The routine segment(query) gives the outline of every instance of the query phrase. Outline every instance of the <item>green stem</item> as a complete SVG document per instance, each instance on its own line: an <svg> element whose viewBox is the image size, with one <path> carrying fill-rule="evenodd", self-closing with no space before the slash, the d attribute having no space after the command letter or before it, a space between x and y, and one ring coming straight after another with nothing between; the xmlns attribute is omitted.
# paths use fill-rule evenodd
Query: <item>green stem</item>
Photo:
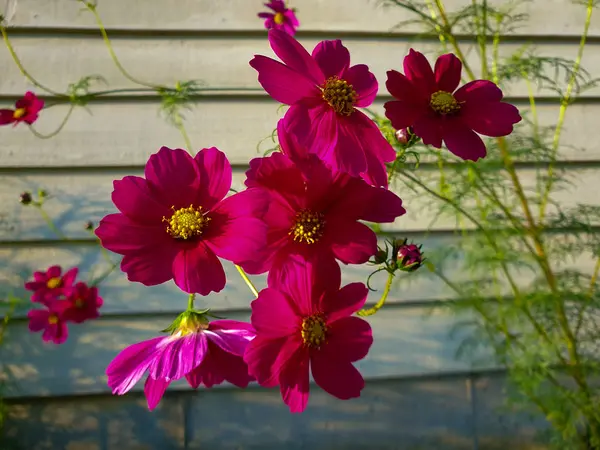
<svg viewBox="0 0 600 450"><path fill-rule="evenodd" d="M187 132L184 126L183 121L180 114L176 111L174 114L174 121L176 126L182 135L183 138L188 151L191 155L193 151L191 141Z"/></svg>
<svg viewBox="0 0 600 450"><path fill-rule="evenodd" d="M56 130L49 134L45 135L37 132L31 124L28 128L37 138L44 139L49 139L57 135L63 129L70 117L75 107L76 106L72 104L69 109L63 120Z"/></svg>
<svg viewBox="0 0 600 450"><path fill-rule="evenodd" d="M548 202L553 183L554 166L556 161L556 156L559 146L560 138L564 123L567 109L571 99L571 95L576 83L578 74L580 70L583 54L591 22L592 14L596 0L587 0L587 6L586 17L583 32L581 36L577 55L570 78L567 85L566 91L561 101L561 105L559 111L559 115L553 139L552 154L549 165L546 185L542 195L539 210L541 222L543 220Z"/></svg>
<svg viewBox="0 0 600 450"><path fill-rule="evenodd" d="M9 40L6 28L0 25L0 32L2 35L5 44L13 60L20 71L25 78L36 87L53 95L61 97L68 97L67 95L58 92L54 90L47 87L36 80L24 67L17 55L10 41Z"/></svg>
<svg viewBox="0 0 600 450"><path fill-rule="evenodd" d="M243 269L239 266L235 264L234 264L240 275L255 297L258 297L259 294L257 289L256 288Z"/></svg>
<svg viewBox="0 0 600 450"><path fill-rule="evenodd" d="M500 39L501 23L501 19L497 19L496 28L494 32L492 46L492 80L495 84L499 83L498 71L499 49Z"/></svg>
<svg viewBox="0 0 600 450"><path fill-rule="evenodd" d="M113 262L108 270L99 277L91 282L91 286L97 286L106 280L111 273L118 267L119 263L120 262Z"/></svg>
<svg viewBox="0 0 600 450"><path fill-rule="evenodd" d="M93 14L105 44L108 50L112 60L122 75L133 83L155 89L159 88L162 86L157 86L138 80L127 72L117 57L102 21L96 9L96 6L90 2L85 0L77 0L81 3Z"/></svg>
<svg viewBox="0 0 600 450"><path fill-rule="evenodd" d="M380 309L384 306L391 289L394 276L394 273L389 273L385 287L381 297L377 303L373 307L365 309L359 310L356 314L362 317L365 317L373 315Z"/></svg>
<svg viewBox="0 0 600 450"><path fill-rule="evenodd" d="M32 203L32 205L36 207L49 228L53 232L62 240L66 241L70 240L65 236L65 234L61 232L44 209L42 203Z"/></svg>
<svg viewBox="0 0 600 450"><path fill-rule="evenodd" d="M194 302L196 294L192 293L193 294L189 294L188 301L187 310L190 311L194 309Z"/></svg>
<svg viewBox="0 0 600 450"><path fill-rule="evenodd" d="M4 338L5 332L7 328L10 318L14 312L17 304L17 302L11 300L10 304L9 309L4 316L2 321L2 325L0 328L0 345L2 345Z"/></svg>

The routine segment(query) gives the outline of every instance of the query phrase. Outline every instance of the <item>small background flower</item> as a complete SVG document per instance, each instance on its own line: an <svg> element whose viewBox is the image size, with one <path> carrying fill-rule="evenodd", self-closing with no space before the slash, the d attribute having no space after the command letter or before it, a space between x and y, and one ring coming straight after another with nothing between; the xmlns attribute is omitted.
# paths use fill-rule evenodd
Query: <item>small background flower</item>
<svg viewBox="0 0 600 450"><path fill-rule="evenodd" d="M15 109L0 109L0 125L7 125L12 123L15 127L19 122L24 122L31 125L33 123L37 120L39 113L44 107L44 101L40 99L32 92L28 91L24 96L15 103Z"/></svg>
<svg viewBox="0 0 600 450"><path fill-rule="evenodd" d="M264 26L267 29L275 29L283 31L294 37L296 30L300 25L300 24L295 14L295 9L291 8L287 8L283 0L273 0L265 4L263 4L274 12L260 12L257 17L265 19Z"/></svg>

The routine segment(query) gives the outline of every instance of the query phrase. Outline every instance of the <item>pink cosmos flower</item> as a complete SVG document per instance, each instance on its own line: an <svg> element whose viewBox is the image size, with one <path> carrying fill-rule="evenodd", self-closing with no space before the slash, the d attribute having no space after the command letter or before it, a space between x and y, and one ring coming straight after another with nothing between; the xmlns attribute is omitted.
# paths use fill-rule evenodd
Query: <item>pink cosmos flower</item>
<svg viewBox="0 0 600 450"><path fill-rule="evenodd" d="M270 30L269 35L270 46L284 64L264 56L256 55L249 64L258 71L258 79L263 88L277 101L291 106L284 116L285 128L313 153L334 170L362 177L370 184L387 187L387 175L385 163L395 160L395 151L383 136L374 122L356 108L370 106L378 91L378 82L365 64L350 66L350 54L339 40L320 42L310 55L294 38L279 30Z"/></svg>
<svg viewBox="0 0 600 450"><path fill-rule="evenodd" d="M66 298L67 306L63 314L64 320L77 323L81 323L87 320L99 317L99 313L98 309L102 306L103 300L98 294L98 288L94 286L90 287L86 284L82 282L78 282Z"/></svg>
<svg viewBox="0 0 600 450"><path fill-rule="evenodd" d="M203 149L193 159L185 150L164 147L150 157L145 169L145 178L130 176L114 182L113 201L120 212L103 218L95 232L104 247L124 256L121 267L131 281L136 281L148 286L160 284L173 279L178 287L187 292L206 295L212 291L219 292L224 288L226 280L222 265L217 256L238 264L254 258L265 243L266 225L261 219L267 207L268 195L257 189L252 189L224 198L230 189L232 176L231 167L225 155L216 148Z"/></svg>
<svg viewBox="0 0 600 450"><path fill-rule="evenodd" d="M362 308L367 298L368 290L363 283L352 283L340 289L341 279L339 267L334 261L320 260L310 261L302 257L296 256L287 261L283 270L279 272L277 277L269 280L269 287L261 291L258 298L251 303L252 311L251 321L256 331L256 337L248 346L244 357L251 375L255 376L259 384L266 387L280 386L281 395L291 412L301 412L306 408L309 394L309 367L317 385L333 396L343 400L358 397L365 384L362 376L352 363L366 357L373 341L372 332L368 322L351 315Z"/></svg>
<svg viewBox="0 0 600 450"><path fill-rule="evenodd" d="M412 49L404 59L404 67L405 75L393 70L387 72L388 78L386 84L388 91L398 100L385 103L385 115L396 129L411 127L412 132L423 139L423 143L440 149L443 141L452 153L465 160L476 160L486 156L485 145L477 133L493 137L505 136L513 132L513 125L521 121L521 117L516 107L501 101L503 97L502 91L492 82L485 80L476 80L468 83L457 90L461 77L462 63L454 54L444 54L437 59L434 72L423 54Z"/></svg>
<svg viewBox="0 0 600 450"><path fill-rule="evenodd" d="M61 266L51 266L44 272L35 271L33 275L35 281L26 282L24 286L27 290L34 291L30 299L34 302L47 304L58 298L69 294L75 281L78 271L77 267L72 268L63 275Z"/></svg>
<svg viewBox="0 0 600 450"><path fill-rule="evenodd" d="M264 25L266 29L275 29L283 31L291 36L295 35L296 30L300 25L293 8L286 8L284 0L274 0L264 4L264 5L272 10L273 13L269 12L259 13L257 17L265 19Z"/></svg>
<svg viewBox="0 0 600 450"><path fill-rule="evenodd" d="M264 257L242 265L249 273L258 274L269 270L274 271L293 253L318 255L333 261L337 258L344 263L363 264L377 251L377 239L375 233L367 226L358 221L362 220L379 223L392 221L406 212L399 197L392 192L382 188L370 186L363 180L340 172L334 173L317 158L298 145L290 134L279 131L279 138L284 154L278 152L264 158L256 158L250 161L246 184L250 188L263 188L271 194L268 211L264 218L268 226ZM285 155L290 155L297 164Z"/></svg>
<svg viewBox="0 0 600 450"><path fill-rule="evenodd" d="M15 127L19 122L24 122L30 125L37 120L39 111L43 109L44 105L44 101L40 99L32 92L28 91L24 96L15 103L15 109L0 109L0 125L7 125L13 123Z"/></svg>
<svg viewBox="0 0 600 450"><path fill-rule="evenodd" d="M63 316L64 310L66 306L66 302L61 301L57 301L44 309L38 309L30 310L27 315L29 319L28 327L31 332L36 332L43 331L42 338L44 342L52 342L56 344L62 344L68 339L68 328Z"/></svg>
<svg viewBox="0 0 600 450"><path fill-rule="evenodd" d="M184 313L183 317L174 328L173 334L155 338L132 345L124 349L107 367L108 384L114 394L122 395L127 392L148 372L144 388L149 410L155 409L170 383L185 377L192 388L196 389L202 383L208 388L226 381L244 389L252 379L248 374L248 369L242 358L247 345L255 336L254 330L249 324L230 320L218 320L210 322L202 315L193 313Z"/></svg>

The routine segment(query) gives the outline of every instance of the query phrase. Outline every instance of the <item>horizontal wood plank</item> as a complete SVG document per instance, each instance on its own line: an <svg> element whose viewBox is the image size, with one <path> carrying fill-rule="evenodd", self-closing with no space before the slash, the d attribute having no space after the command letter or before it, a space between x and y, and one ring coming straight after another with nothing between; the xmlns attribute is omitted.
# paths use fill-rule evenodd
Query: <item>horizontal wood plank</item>
<svg viewBox="0 0 600 450"><path fill-rule="evenodd" d="M0 168L114 166L143 166L150 155L164 145L173 148L186 146L180 132L159 114L159 104L151 102L89 104L89 112L80 108L75 110L67 123L60 133L50 139L38 139L25 127L0 127ZM266 98L241 101L229 101L208 99L194 105L192 109L184 112L186 128L195 149L216 146L227 154L232 164L247 165L250 159L262 155L264 151L276 145L269 138L283 114L275 101ZM590 142L589 133L596 125L596 117L600 112L600 104L574 104L568 108L561 139L562 145L558 154L558 159L585 161L600 160L600 148ZM58 128L68 110L68 106L55 106L43 112L35 126L40 133L49 134ZM541 127L555 126L558 116L558 105L541 104L536 107ZM518 104L523 115L530 116L529 108L523 104ZM376 111L383 114L383 104L380 100L372 108ZM529 133L530 127L524 122L518 126L524 133ZM255 146L266 137L258 152ZM11 106L6 103L0 103L0 108Z"/></svg>
<svg viewBox="0 0 600 450"><path fill-rule="evenodd" d="M70 327L70 336L66 343L59 346L42 343L40 335L30 333L25 322L9 323L5 343L0 350L1 361L14 383L6 394L7 398L18 396L46 396L108 392L104 371L108 363L126 346L157 335L171 323L167 317L151 318L133 318L123 319L106 317L98 320ZM459 332L451 333L458 320L454 315L441 311L425 315L423 308L390 309L369 318L374 334L374 343L367 358L356 364L365 378L427 375L445 371L467 370L472 366L469 362L455 358L457 347L466 334ZM248 320L249 313L229 314L230 319ZM136 387L137 391L144 386L141 382Z"/></svg>
<svg viewBox="0 0 600 450"><path fill-rule="evenodd" d="M97 173L74 172L67 174L39 174L23 175L18 172L0 176L0 242L46 239L50 240L56 238L36 208L25 206L19 203L20 192L30 191L34 193L39 189L46 189L54 197L46 202L45 210L66 236L79 239L90 237L90 233L83 228L87 220L97 224L101 218L110 213L117 212L111 200L112 185L114 180L120 179L127 175L143 176L143 171L134 170L130 171L109 171ZM448 214L437 217L439 202L432 204L432 199L419 188L414 192L403 183L403 178L398 177L391 187L403 201L407 213L397 218L394 223L381 225L383 230L397 233L427 230L454 230L458 226L455 216ZM600 200L591 187L595 185L599 173L599 169L568 169L564 174L572 184L553 193L552 200L563 208L574 206L574 202L591 205L600 205ZM537 180L535 169L523 168L517 171L522 184L528 192L535 189ZM423 172L424 182L433 189L438 190L440 175L436 172ZM233 189L244 190L245 172L241 169L234 171ZM475 228L472 223L464 223L465 228Z"/></svg>
<svg viewBox="0 0 600 450"><path fill-rule="evenodd" d="M330 396L315 386L311 386L310 400L305 414L290 414L281 400L278 389L217 390L194 393L190 391L174 393L168 391L155 411L147 412L143 398L135 394L118 398L46 399L32 403L18 403L10 406L6 434L32 450L44 449L46 443L52 448L86 450L126 448L154 448L169 449L182 448L182 437L186 423L189 448L258 449L274 450L283 448L297 450L309 448L316 450L377 448L387 450L397 449L399 441L405 450L422 450L430 448L441 448L449 450L472 450L472 414L463 379L423 380L422 381L374 380L368 382L360 398L342 402ZM186 418L181 415L186 410Z"/></svg>
<svg viewBox="0 0 600 450"><path fill-rule="evenodd" d="M260 2L249 2L245 0L224 0L217 2L210 0L180 0L177 8L170 7L160 0L130 0L126 5L118 0L105 0L97 5L106 27L123 29L174 30L262 30L262 21L255 15L265 9ZM347 1L343 0L299 0L289 2L290 6L298 8L298 16L301 23L301 31L321 31L386 32L401 22L416 18L413 14L398 7L383 8L380 0ZM515 34L564 36L581 34L585 17L585 6L565 0L535 0L521 5L517 12L528 12L531 19L515 30ZM8 0L18 5L10 19L10 25L21 27L95 28L95 23L90 13L81 11L81 5L71 0L56 0L52 2L42 2L38 0ZM444 2L449 13L471 4L470 0L448 0ZM395 30L404 33L421 31L419 26L407 25ZM593 19L590 34L600 36L600 25ZM507 2L499 2L503 7Z"/></svg>
<svg viewBox="0 0 600 450"><path fill-rule="evenodd" d="M152 37L147 39L125 38L112 39L114 49L124 67L135 77L149 83L173 86L177 80L201 80L207 87L234 88L259 88L256 71L247 64L255 54L275 57L265 38L172 38ZM73 83L86 76L93 75L102 75L111 89L119 89L140 87L123 76L112 61L103 41L94 37L71 37L59 38L13 37L12 44L22 63L32 75L45 85L59 91L65 91L69 83ZM396 38L392 39L376 38L347 38L342 41L349 49L353 64L367 64L380 82L380 95L385 92L386 71L391 69L402 70L402 60L411 48L422 51L432 62L441 51L439 43L419 41L414 38ZM5 46L0 51L0 95L19 95L33 87L22 75L12 60ZM540 43L535 45L539 56L575 59L578 48L574 43ZM588 43L581 67L593 74L600 69L600 43ZM463 44L463 51L469 64L478 76L481 66L475 44L470 42ZM504 85L505 95L528 97L528 85L518 76L513 83ZM499 58L506 58L523 50L523 43L507 42L499 47ZM312 38L303 38L299 40L310 52L320 40ZM534 87L537 95L556 96L556 93L544 86ZM587 97L600 95L600 87L595 87L582 94ZM559 83L565 87L567 83L564 74L559 74ZM546 75L554 77L554 68L546 67Z"/></svg>

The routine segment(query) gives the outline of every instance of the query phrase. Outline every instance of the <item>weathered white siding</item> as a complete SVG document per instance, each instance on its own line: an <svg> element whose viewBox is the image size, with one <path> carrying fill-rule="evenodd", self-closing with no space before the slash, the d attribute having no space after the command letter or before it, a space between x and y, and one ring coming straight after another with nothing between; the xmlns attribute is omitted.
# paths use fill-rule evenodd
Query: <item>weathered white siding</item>
<svg viewBox="0 0 600 450"><path fill-rule="evenodd" d="M15 388L9 392L11 413L7 432L26 449L177 449L184 448L270 449L533 449L532 436L544 423L499 414L504 379L490 366L472 366L454 357L462 336L451 333L458 319L432 305L453 295L428 274L394 286L387 310L371 318L376 340L370 355L358 365L368 381L362 399L341 403L315 388L306 414L290 416L276 391L253 387L245 391L223 387L195 392L173 389L154 413L147 412L139 391L122 398L110 397L103 370L115 354L126 345L154 335L183 307L186 298L171 283L151 288L129 283L117 271L101 286L105 304L101 320L71 328L71 339L62 346L43 346L39 335L30 335L25 319L14 319L9 328L10 345L2 348L1 363L14 375ZM22 283L33 271L51 264L78 265L85 272L103 267L99 253L82 226L88 219L95 222L114 209L110 200L113 179L141 173L148 156L162 146L184 146L180 133L159 116L159 97L132 94L91 102L88 111L78 108L58 137L39 141L23 127L0 129L0 295L12 290L22 294ZM272 55L256 12L262 8L261 1L239 0L99 0L98 7L120 61L132 75L148 82L172 85L179 80L197 79L224 92L202 96L186 115L186 128L196 148L215 146L226 152L235 167L234 187L242 184L248 160L257 156L256 143L271 134L279 116L277 103L263 93L248 62L254 54ZM103 75L111 89L134 87L114 66L91 17L75 0L8 0L17 8L9 15L11 42L26 68L39 80L58 92L87 74ZM399 22L413 18L398 8L383 9L375 0L295 0L302 26L298 39L309 48L324 38L343 37L355 63L368 63L380 82L381 94L372 109L383 110L385 70L398 67L411 46L433 57L440 48L434 39L419 40L413 25L391 29ZM552 199L566 205L574 199L597 205L599 147L594 136L600 111L600 88L595 88L568 110L559 159L572 177L573 186ZM507 57L526 42L534 41L540 54L574 59L586 9L567 0L535 0L522 6L532 17L499 52ZM425 232L435 213L418 196L399 190L409 213L384 230L408 234L431 252L455 240L453 221L443 220ZM229 282L225 292L200 300L232 318L248 318L251 296L232 268L226 265ZM8 106L31 85L19 72L4 46L0 46L0 107ZM57 197L48 203L48 212L72 242L58 243L35 210L19 205L18 193L43 187ZM583 65L593 74L600 68L600 20L593 19ZM541 125L555 124L559 104L553 91L535 88L542 99L537 111ZM68 109L58 105L44 112L36 127L42 133L54 130ZM505 90L510 99L528 115L527 86L518 82ZM346 267L345 281L364 280L370 269L366 267ZM525 186L535 184L535 171L526 165L518 168ZM472 3L468 0L448 0L449 11ZM467 36L465 46L470 62L478 59ZM584 270L594 264L584 255L575 264ZM518 283L530 283L529 273L515 274ZM464 278L457 260L449 273ZM246 93L231 93L236 88L248 88ZM257 286L264 286L264 277L257 277Z"/></svg>

